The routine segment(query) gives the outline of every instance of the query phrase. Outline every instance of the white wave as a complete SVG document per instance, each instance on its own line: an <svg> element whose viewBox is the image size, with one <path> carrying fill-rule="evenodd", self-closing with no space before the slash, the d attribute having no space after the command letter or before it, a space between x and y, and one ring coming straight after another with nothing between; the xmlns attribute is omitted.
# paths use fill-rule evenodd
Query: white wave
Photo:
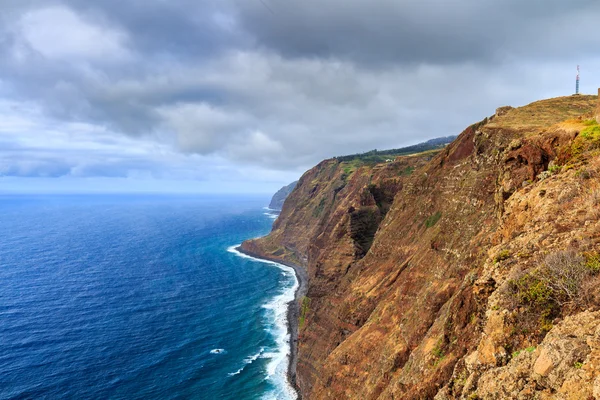
<svg viewBox="0 0 600 400"><path fill-rule="evenodd" d="M228 373L228 376L232 376L237 375L243 371L247 365L251 364L253 362L260 357L264 351L264 348L261 348L259 352L244 359L244 364L241 368L236 371L232 373Z"/></svg>
<svg viewBox="0 0 600 400"><path fill-rule="evenodd" d="M214 349L210 351L210 354L223 354L227 352L223 349Z"/></svg>
<svg viewBox="0 0 600 400"><path fill-rule="evenodd" d="M278 214L264 213L262 213L266 216L271 219L276 219L278 218Z"/></svg>
<svg viewBox="0 0 600 400"><path fill-rule="evenodd" d="M294 272L293 268L284 265L276 262L260 259L241 253L236 249L240 245L233 245L226 250L243 258L249 259L278 267L288 276L293 278L293 285L289 287L284 288L283 292L278 295L263 306L273 324L269 330L273 335L278 346L270 352L262 354L260 358L266 358L270 359L267 365L267 375L266 379L272 382L274 387L274 391L265 395L264 399L291 400L296 400L298 396L295 390L289 383L287 374L288 370L291 350L290 345L290 335L288 329L287 308L289 303L294 300L295 294L299 284Z"/></svg>

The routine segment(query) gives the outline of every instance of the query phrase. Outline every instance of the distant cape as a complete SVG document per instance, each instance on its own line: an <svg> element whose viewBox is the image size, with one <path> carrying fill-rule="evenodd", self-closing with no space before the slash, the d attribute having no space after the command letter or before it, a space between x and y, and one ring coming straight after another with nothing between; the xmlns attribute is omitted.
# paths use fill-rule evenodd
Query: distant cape
<svg viewBox="0 0 600 400"><path fill-rule="evenodd" d="M295 181L286 186L283 187L276 192L273 196L269 205L269 209L281 210L286 199L296 186L299 181Z"/></svg>

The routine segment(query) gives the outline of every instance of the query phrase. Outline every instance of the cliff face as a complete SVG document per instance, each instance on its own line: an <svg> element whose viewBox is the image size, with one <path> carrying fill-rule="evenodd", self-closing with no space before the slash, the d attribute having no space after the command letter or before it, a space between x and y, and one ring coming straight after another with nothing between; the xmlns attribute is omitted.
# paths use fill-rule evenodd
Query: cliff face
<svg viewBox="0 0 600 400"><path fill-rule="evenodd" d="M305 398L358 399L569 398L564 385L577 386L575 393L593 396L600 367L597 358L597 315L583 310L594 310L600 303L598 275L600 268L600 128L593 120L597 96L575 96L541 101L522 108L500 108L494 116L467 128L456 140L442 151L397 158L392 162L371 166L328 159L306 173L288 198L270 236L244 243L245 249L272 259L280 259L307 267L310 287L301 307L297 382ZM581 332L570 336L566 333L573 324L581 326Z"/></svg>
<svg viewBox="0 0 600 400"><path fill-rule="evenodd" d="M269 208L275 210L281 210L286 199L296 186L297 185L297 181L283 187L274 194L269 205Z"/></svg>

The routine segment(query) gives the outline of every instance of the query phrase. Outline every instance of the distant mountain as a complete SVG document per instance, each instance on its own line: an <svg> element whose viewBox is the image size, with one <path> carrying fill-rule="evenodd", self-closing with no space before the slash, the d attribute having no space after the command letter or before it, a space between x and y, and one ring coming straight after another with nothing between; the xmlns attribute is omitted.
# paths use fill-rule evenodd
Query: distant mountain
<svg viewBox="0 0 600 400"><path fill-rule="evenodd" d="M296 186L299 181L295 181L288 185L283 187L274 194L268 207L275 210L281 210L286 199Z"/></svg>

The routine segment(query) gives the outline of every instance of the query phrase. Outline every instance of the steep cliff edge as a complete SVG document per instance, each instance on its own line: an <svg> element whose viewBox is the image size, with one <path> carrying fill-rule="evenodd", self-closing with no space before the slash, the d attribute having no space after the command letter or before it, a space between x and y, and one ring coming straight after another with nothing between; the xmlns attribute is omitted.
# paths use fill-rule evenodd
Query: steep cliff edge
<svg viewBox="0 0 600 400"><path fill-rule="evenodd" d="M597 274L600 269L600 128L593 119L597 96L575 96L541 101L519 108L503 107L493 116L467 128L453 143L440 151L399 158L376 166L328 159L306 173L286 201L270 236L243 243L244 250L306 267L310 285L301 306L297 382L305 399L342 399L569 398L562 386L569 384L579 390L571 392L593 396L600 365L596 358L596 314L582 311L600 305ZM580 322L582 331L570 337L563 326ZM571 369L556 379L551 371ZM574 362L559 363L569 353ZM489 378L503 373L504 381Z"/></svg>

